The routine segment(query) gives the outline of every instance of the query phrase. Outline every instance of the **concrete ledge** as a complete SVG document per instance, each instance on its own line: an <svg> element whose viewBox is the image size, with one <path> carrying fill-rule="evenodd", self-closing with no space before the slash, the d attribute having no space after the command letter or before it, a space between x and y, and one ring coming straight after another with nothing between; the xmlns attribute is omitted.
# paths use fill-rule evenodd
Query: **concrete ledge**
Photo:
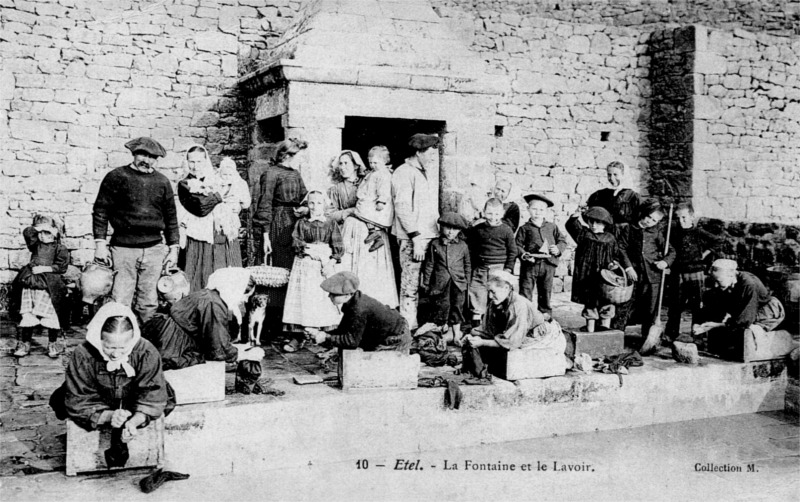
<svg viewBox="0 0 800 502"><path fill-rule="evenodd" d="M462 386L463 398L460 410L447 410L444 406L444 388L362 393L347 393L324 386L293 386L293 396L259 403L228 406L224 403L179 407L166 421L166 454L171 468L199 475L252 471L256 469L306 465L323 460L331 461L451 448L572 433L633 427L659 423L784 409L786 371L769 363L733 363L704 358L700 366L688 367L665 357L647 357L643 368L633 368L620 385L617 375L600 374L574 374L540 380L522 380L515 384L498 379L490 386Z"/></svg>
<svg viewBox="0 0 800 502"><path fill-rule="evenodd" d="M366 352L360 349L354 350L339 350L339 377L343 390L358 389L413 389L417 387L420 364L420 356L416 354L407 355L394 351L380 351Z"/></svg>

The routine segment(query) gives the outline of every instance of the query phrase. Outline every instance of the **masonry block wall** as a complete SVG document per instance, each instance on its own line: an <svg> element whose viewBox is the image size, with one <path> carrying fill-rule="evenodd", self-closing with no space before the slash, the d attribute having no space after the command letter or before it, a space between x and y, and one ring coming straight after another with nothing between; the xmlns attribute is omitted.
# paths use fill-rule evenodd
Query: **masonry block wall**
<svg viewBox="0 0 800 502"><path fill-rule="evenodd" d="M506 75L511 79L510 89L497 105L497 125L502 127L502 136L496 139L492 162L498 177L508 179L522 191L537 191L553 194L555 218L560 222L594 191L605 185L605 167L611 160L620 160L630 167L631 182L638 187L640 173L647 168L648 142L647 134L650 88L647 76L649 66L643 42L647 37L638 30L586 24L576 24L504 13L484 12L470 19L457 11L449 11L443 15L455 14L460 31L471 35L472 45L496 72ZM475 175L486 176L486 171Z"/></svg>
<svg viewBox="0 0 800 502"><path fill-rule="evenodd" d="M649 166L644 184L652 195L669 196L674 200L689 199L692 194L692 184L694 131L693 126L694 108L695 25L683 28L657 30L650 35L648 42L648 51L650 58L649 79L652 87L649 132L650 146Z"/></svg>
<svg viewBox="0 0 800 502"><path fill-rule="evenodd" d="M603 184L605 163L618 158L633 168L633 182L648 191L652 166L662 159L651 155L653 116L671 117L653 109L653 73L651 34L669 23L704 23L715 28L754 30L710 33L698 50L725 67L725 73L708 73L696 82L695 95L715 100L721 110L736 106L738 116L696 113L691 129L697 144L714 146L720 152L719 169L702 168L705 178L697 178L698 166L716 166L703 160L709 148L693 148L694 190L714 203L702 208L718 218L797 224L797 199L789 192L797 183L797 107L797 39L754 33L764 29L775 35L798 35L798 1L724 2L677 0L608 1L432 0L437 11L487 63L491 71L510 78L510 88L497 105L497 135L489 168L472 174L477 184L491 183L495 173L512 180L519 188L554 192L556 220L560 222L586 195ZM127 0L0 0L0 285L8 283L28 258L20 233L38 210L58 213L66 218L68 245L78 266L91 258L90 209L103 174L131 159L123 144L134 135L153 135L171 152L160 164L174 182L180 176L180 150L195 141L208 145L214 156L233 155L243 173L248 172L253 104L244 100L235 85L239 77L257 66L260 59L283 32L303 2L290 0L170 0L155 2ZM736 159L741 151L765 161L758 167L748 161L731 175L729 159ZM772 190L756 178L766 166L779 189ZM735 194L714 191L725 180L733 180ZM755 131L733 144L743 129L740 121Z"/></svg>
<svg viewBox="0 0 800 502"><path fill-rule="evenodd" d="M800 39L777 37L738 30L726 32L698 27L695 31L696 59L694 79L695 89L693 196L696 206L704 216L731 221L766 222L800 225L800 91Z"/></svg>
<svg viewBox="0 0 800 502"><path fill-rule="evenodd" d="M241 170L249 141L245 113L235 83L260 48L265 48L283 29L300 4L286 0L269 1L246 0L142 2L121 0L36 1L6 0L0 1L2 26L0 42L0 158L2 205L0 209L0 283L8 283L29 257L20 233L38 211L61 214L66 219L66 242L77 265L92 257L91 209L100 181L109 169L131 161L124 144L131 137L148 134L158 139L169 153L159 166L173 180L178 179L181 162L180 151L193 142L204 143L215 156L234 156Z"/></svg>

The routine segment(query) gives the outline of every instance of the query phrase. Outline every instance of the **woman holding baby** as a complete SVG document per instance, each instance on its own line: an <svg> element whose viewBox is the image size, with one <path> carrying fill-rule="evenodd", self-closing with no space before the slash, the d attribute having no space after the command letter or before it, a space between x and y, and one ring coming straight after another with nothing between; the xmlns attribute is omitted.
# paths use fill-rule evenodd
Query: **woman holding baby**
<svg viewBox="0 0 800 502"><path fill-rule="evenodd" d="M185 160L187 175L178 185L178 206L182 253L181 265L189 280L192 292L205 288L210 274L221 268L243 266L238 237L241 226L239 213L250 206L250 194L247 184L238 174L234 160L225 157L217 170L213 167L208 152L203 146L196 144L188 148Z"/></svg>

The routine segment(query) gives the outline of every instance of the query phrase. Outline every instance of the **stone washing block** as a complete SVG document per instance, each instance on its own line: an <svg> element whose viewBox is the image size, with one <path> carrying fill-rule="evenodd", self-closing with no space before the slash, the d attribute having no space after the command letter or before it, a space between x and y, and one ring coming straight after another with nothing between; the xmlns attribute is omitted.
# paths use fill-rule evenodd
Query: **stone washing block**
<svg viewBox="0 0 800 502"><path fill-rule="evenodd" d="M340 350L339 378L343 389L369 389L382 388L411 389L417 387L420 364L420 358L418 354L407 355L394 351L378 351L366 352L360 349L353 350Z"/></svg>
<svg viewBox="0 0 800 502"><path fill-rule="evenodd" d="M784 358L788 354L797 346L797 342L794 341L792 336L787 330L778 330L754 335L754 332L748 329L744 333L744 346L743 361L746 362L767 360Z"/></svg>
<svg viewBox="0 0 800 502"><path fill-rule="evenodd" d="M88 432L80 427L70 420L66 420L67 436L66 475L73 476L79 473L146 467L162 467L164 463L164 425L163 417L153 421L145 429L140 429L138 433L128 444L130 458L124 467L111 469L107 467L104 452L110 447L111 427L104 427L94 431Z"/></svg>
<svg viewBox="0 0 800 502"><path fill-rule="evenodd" d="M611 330L597 331L593 333L583 332L585 331L575 330L564 330L564 333L567 338L567 347L565 353L569 358L574 358L575 354L585 353L594 359L607 355L609 356L619 354L624 351L624 333L619 330Z"/></svg>
<svg viewBox="0 0 800 502"><path fill-rule="evenodd" d="M164 371L165 378L175 391L176 405L220 401L225 400L225 362L219 361L207 361L205 363L181 369Z"/></svg>
<svg viewBox="0 0 800 502"><path fill-rule="evenodd" d="M564 375L566 371L566 360L563 352L539 349L520 349L508 351L506 358L505 371L505 375L499 377L512 381L535 378L541 378Z"/></svg>

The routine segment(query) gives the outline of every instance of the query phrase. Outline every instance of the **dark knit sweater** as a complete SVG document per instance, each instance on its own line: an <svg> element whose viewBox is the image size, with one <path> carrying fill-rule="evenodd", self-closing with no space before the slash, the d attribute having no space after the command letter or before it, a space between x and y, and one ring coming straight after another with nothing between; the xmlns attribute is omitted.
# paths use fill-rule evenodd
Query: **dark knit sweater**
<svg viewBox="0 0 800 502"><path fill-rule="evenodd" d="M472 257L473 269L488 265L503 264L505 269L513 270L517 252L514 231L507 225L502 223L495 227L489 226L485 221L467 230L467 241Z"/></svg>
<svg viewBox="0 0 800 502"><path fill-rule="evenodd" d="M718 244L722 241L721 237L712 234L696 227L685 229L677 225L672 231L672 244L676 251L676 258L673 264L674 271L678 273L686 273L703 271L707 266L703 258L703 252L707 250L713 251Z"/></svg>
<svg viewBox="0 0 800 502"><path fill-rule="evenodd" d="M166 176L156 171L149 173L142 173L128 166L124 166L115 169L107 174L102 181L93 209L93 234L95 239L106 239L109 222L114 230L110 245L134 248L145 248L161 243L163 231L167 245L177 245L179 241L177 214L172 186Z"/></svg>

